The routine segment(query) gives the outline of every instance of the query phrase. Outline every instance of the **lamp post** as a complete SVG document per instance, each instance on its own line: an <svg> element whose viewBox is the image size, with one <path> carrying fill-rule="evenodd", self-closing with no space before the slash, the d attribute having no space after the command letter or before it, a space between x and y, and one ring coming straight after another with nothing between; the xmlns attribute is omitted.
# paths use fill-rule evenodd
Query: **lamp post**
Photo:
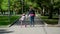
<svg viewBox="0 0 60 34"><path fill-rule="evenodd" d="M8 11L9 15L8 13L9 19L9 23L10 21L10 0L8 0Z"/></svg>
<svg viewBox="0 0 60 34"><path fill-rule="evenodd" d="M23 0L21 0L22 4L22 14L23 12Z"/></svg>
<svg viewBox="0 0 60 34"><path fill-rule="evenodd" d="M59 18L58 25L60 25L60 7L59 10Z"/></svg>

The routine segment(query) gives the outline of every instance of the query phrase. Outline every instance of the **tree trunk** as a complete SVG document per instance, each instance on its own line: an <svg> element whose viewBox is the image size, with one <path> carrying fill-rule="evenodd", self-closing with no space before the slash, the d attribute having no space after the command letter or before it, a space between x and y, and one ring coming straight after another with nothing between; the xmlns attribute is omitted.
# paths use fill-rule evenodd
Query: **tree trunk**
<svg viewBox="0 0 60 34"><path fill-rule="evenodd" d="M4 14L5 16L5 12L4 10Z"/></svg>
<svg viewBox="0 0 60 34"><path fill-rule="evenodd" d="M43 15L44 17L45 8L43 6Z"/></svg>
<svg viewBox="0 0 60 34"><path fill-rule="evenodd" d="M47 18L52 19L53 15L52 16L53 11L53 7L51 7L49 13L49 17Z"/></svg>
<svg viewBox="0 0 60 34"><path fill-rule="evenodd" d="M1 8L1 13L3 16L3 12Z"/></svg>

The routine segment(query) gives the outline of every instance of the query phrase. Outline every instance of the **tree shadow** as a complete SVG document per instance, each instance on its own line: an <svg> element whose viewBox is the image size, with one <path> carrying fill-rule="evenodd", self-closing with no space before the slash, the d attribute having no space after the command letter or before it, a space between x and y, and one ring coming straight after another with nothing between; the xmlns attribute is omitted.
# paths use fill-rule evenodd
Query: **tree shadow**
<svg viewBox="0 0 60 34"><path fill-rule="evenodd" d="M6 34L14 32L12 31L8 31L5 29L0 29L0 34Z"/></svg>
<svg viewBox="0 0 60 34"><path fill-rule="evenodd" d="M34 24L37 25L35 24L39 25L43 25L44 23L44 22L38 19L36 20L35 20ZM30 21L29 20L25 20L22 24L23 26L25 24L30 25ZM14 25L21 25L21 21L17 21Z"/></svg>
<svg viewBox="0 0 60 34"><path fill-rule="evenodd" d="M57 19L58 20L60 18L51 18L53 19Z"/></svg>
<svg viewBox="0 0 60 34"><path fill-rule="evenodd" d="M40 21L40 18L35 18L34 20L34 24L37 25L44 25L44 23L41 19ZM25 19L22 24L22 25L26 25L24 24L29 25L30 25L30 19ZM16 22L11 25L10 26L10 27L14 25L21 25L21 21L17 20Z"/></svg>

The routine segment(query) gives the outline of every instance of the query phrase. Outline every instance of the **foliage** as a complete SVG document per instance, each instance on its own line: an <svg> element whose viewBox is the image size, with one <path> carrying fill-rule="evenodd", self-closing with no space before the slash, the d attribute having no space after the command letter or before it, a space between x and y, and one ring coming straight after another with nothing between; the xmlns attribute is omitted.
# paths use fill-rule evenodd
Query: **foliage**
<svg viewBox="0 0 60 34"><path fill-rule="evenodd" d="M52 5L55 10L55 8L59 8L60 7L60 0L54 0L53 2L51 0L23 0L23 3L24 3L23 5L24 5L25 8L24 8L24 10L28 9L31 4L34 7L38 8L39 6L41 9L44 7L45 7L46 9L50 9ZM22 1L21 0L10 0L10 9L11 11L17 11L17 13L23 11L21 9L22 9ZM8 10L8 0L0 0L0 9L1 9L5 11ZM52 2L52 3L51 3ZM53 4L52 4L53 3Z"/></svg>
<svg viewBox="0 0 60 34"><path fill-rule="evenodd" d="M1 4L1 7L3 10L7 10L8 8L8 0L3 0Z"/></svg>
<svg viewBox="0 0 60 34"><path fill-rule="evenodd" d="M12 23L18 18L20 17L18 16L11 16L10 21L8 16L0 16L0 25L8 25Z"/></svg>
<svg viewBox="0 0 60 34"><path fill-rule="evenodd" d="M41 19L48 24L58 24L58 16L54 16L53 19L48 19L48 16L40 16Z"/></svg>

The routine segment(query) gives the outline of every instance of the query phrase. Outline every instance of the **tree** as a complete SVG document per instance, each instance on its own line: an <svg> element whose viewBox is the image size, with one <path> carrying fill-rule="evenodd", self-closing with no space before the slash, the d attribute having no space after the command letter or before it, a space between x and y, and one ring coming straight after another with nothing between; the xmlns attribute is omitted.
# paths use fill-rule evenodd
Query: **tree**
<svg viewBox="0 0 60 34"><path fill-rule="evenodd" d="M51 19L53 15L52 16L54 9L55 8L56 8L60 6L59 2L60 4L59 0L35 0L35 1L42 9L44 14L45 10L45 9L49 9L47 10L49 13L49 19Z"/></svg>
<svg viewBox="0 0 60 34"><path fill-rule="evenodd" d="M8 10L8 0L3 0L1 4L1 8L5 15L5 11Z"/></svg>
<svg viewBox="0 0 60 34"><path fill-rule="evenodd" d="M0 10L1 14L3 14L1 6L3 0L0 0Z"/></svg>

